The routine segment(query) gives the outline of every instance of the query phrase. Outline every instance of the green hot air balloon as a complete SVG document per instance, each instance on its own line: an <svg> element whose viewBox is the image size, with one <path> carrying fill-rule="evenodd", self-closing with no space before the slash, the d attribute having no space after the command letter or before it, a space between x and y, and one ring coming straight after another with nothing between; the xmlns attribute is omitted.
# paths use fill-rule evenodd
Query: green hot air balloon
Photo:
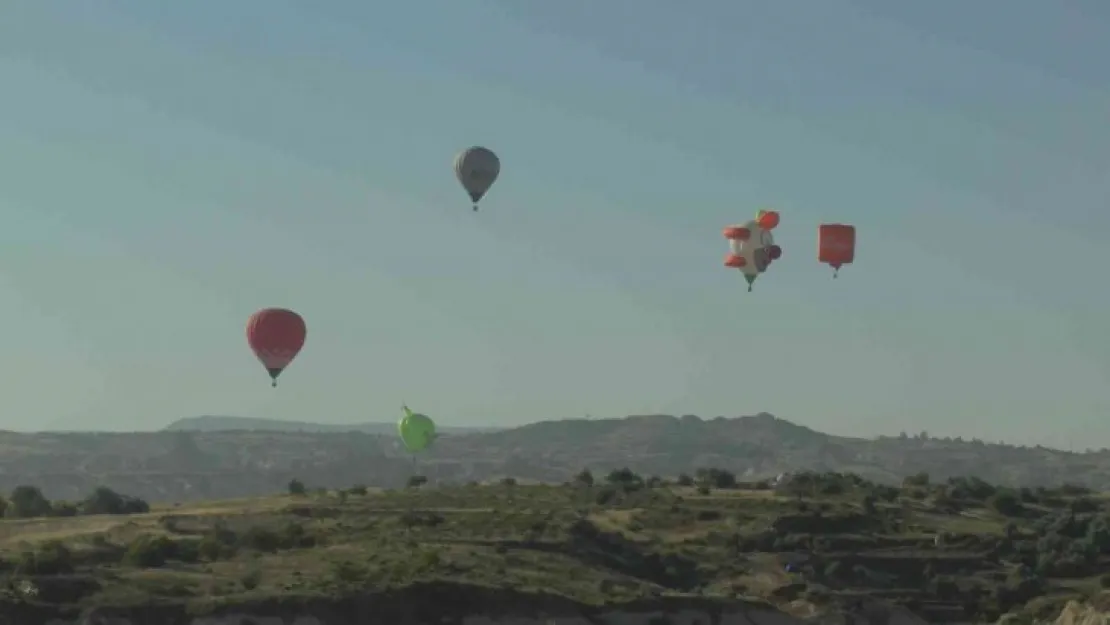
<svg viewBox="0 0 1110 625"><path fill-rule="evenodd" d="M426 415L412 412L407 406L403 406L405 415L398 424L398 430L400 438L407 451L411 453L415 453L425 450L432 444L436 437L436 430L434 421Z"/></svg>

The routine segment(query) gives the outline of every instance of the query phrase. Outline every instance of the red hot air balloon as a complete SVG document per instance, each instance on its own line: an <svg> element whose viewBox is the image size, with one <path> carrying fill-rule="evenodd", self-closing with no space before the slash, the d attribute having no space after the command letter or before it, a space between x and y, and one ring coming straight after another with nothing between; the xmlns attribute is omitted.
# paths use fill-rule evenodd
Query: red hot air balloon
<svg viewBox="0 0 1110 625"><path fill-rule="evenodd" d="M830 265L834 270L833 278L837 276L840 268L846 264L851 264L854 260L856 237L855 227L851 225L839 224L824 224L819 226L818 241L818 258L819 262Z"/></svg>
<svg viewBox="0 0 1110 625"><path fill-rule="evenodd" d="M246 330L248 345L266 369L272 380L272 386L277 387L277 377L293 360L302 348L306 337L306 325L302 317L294 311L278 308L268 308L257 311L249 318Z"/></svg>

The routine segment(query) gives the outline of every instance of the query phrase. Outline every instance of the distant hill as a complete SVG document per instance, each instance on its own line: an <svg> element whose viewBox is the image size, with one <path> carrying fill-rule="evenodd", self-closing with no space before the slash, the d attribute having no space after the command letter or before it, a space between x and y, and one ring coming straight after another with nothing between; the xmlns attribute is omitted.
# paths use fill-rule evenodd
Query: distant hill
<svg viewBox="0 0 1110 625"><path fill-rule="evenodd" d="M0 494L22 484L39 485L47 495L75 501L101 485L154 501L182 501L280 493L293 477L313 486L400 486L417 470L434 482L486 481L506 476L541 482L562 482L587 467L596 473L624 467L645 475L674 476L707 467L726 469L748 480L799 470L851 472L875 481L893 483L911 474L926 473L935 481L971 474L993 483L1021 486L1072 484L1110 490L1110 451L1074 453L1041 447L1027 447L918 435L867 439L828 435L763 412L752 416L703 419L696 416L643 415L612 419L579 419L539 422L505 430L452 428L433 447L413 458L399 447L394 423L325 424L220 416L185 418L158 432L114 433L53 432L28 434L0 431Z"/></svg>
<svg viewBox="0 0 1110 625"><path fill-rule="evenodd" d="M396 432L397 426L396 422L369 422L346 424L331 424L246 417L205 415L180 419L166 426L163 431L189 431L206 432L239 431L306 432L359 432L371 434L392 434ZM441 426L437 428L446 433L470 433L494 431L499 428L487 427L469 427Z"/></svg>

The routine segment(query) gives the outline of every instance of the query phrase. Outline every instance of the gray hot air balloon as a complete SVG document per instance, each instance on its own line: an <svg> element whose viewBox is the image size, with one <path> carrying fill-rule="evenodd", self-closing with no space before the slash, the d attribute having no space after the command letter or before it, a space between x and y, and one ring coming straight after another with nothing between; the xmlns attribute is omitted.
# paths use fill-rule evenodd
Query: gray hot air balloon
<svg viewBox="0 0 1110 625"><path fill-rule="evenodd" d="M456 176L474 203L473 210L478 211L478 202L485 195L496 180L500 172L500 162L495 153L485 147L475 146L459 152L454 161L454 169Z"/></svg>

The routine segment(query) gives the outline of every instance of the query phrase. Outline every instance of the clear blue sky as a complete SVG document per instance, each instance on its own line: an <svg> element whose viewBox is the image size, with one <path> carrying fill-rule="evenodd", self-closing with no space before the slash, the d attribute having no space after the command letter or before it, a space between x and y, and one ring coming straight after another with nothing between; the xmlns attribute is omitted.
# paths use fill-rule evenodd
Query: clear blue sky
<svg viewBox="0 0 1110 625"><path fill-rule="evenodd" d="M653 412L737 415L766 411L828 432L870 434L917 431L1082 447L1110 445L1110 296L1106 290L1110 231L1110 5L1103 1L985 0L699 0L414 0L406 2L260 0L165 2L8 0L0 20L0 313L7 333L0 365L4 429L151 429L180 417L206 413L339 421L393 419L402 400L448 424L517 424L540 419ZM308 344L275 392L244 343L244 319L260 306L292 306L309 321ZM780 209L783 259L747 293L741 276L724 268L721 226L751 218L761 206ZM503 176L474 215L450 168L457 149L486 144L503 156ZM857 262L835 280L815 259L816 227L825 220L855 223L860 237Z"/></svg>

